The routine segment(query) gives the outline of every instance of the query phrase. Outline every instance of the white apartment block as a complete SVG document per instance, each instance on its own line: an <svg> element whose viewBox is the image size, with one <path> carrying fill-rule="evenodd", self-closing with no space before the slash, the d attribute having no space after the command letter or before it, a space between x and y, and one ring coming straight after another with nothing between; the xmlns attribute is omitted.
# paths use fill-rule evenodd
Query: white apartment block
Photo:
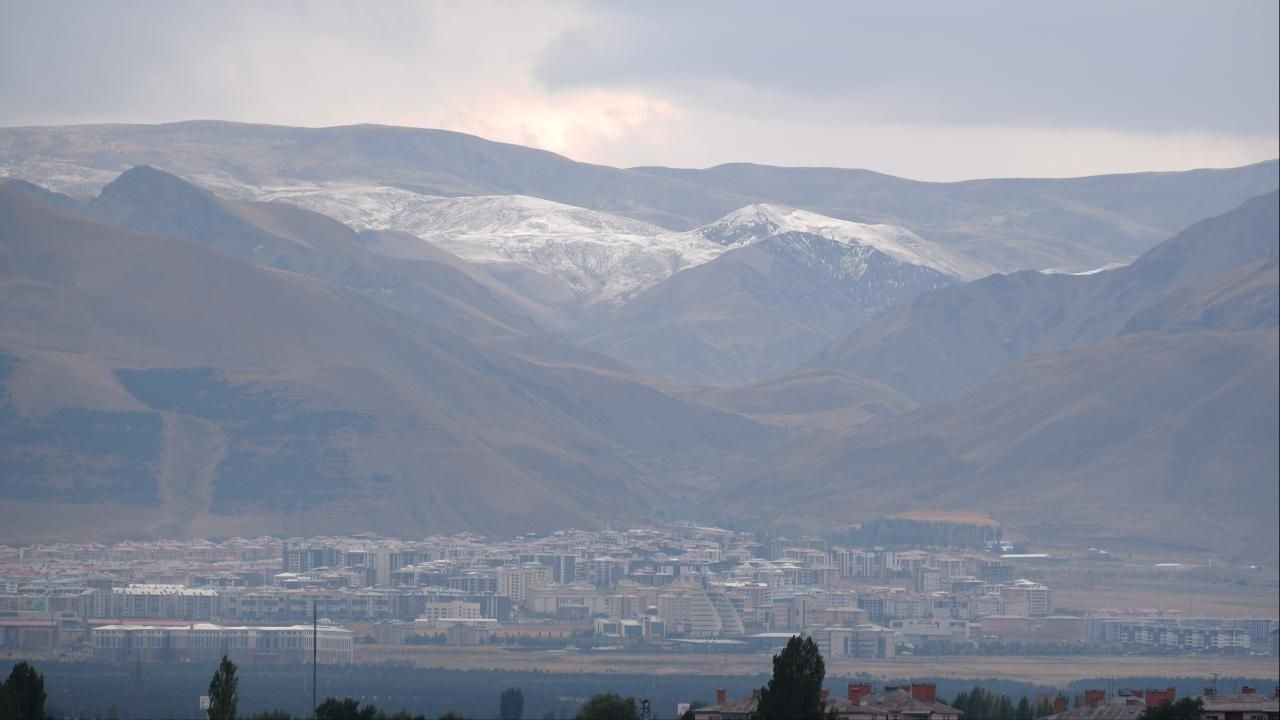
<svg viewBox="0 0 1280 720"><path fill-rule="evenodd" d="M457 601L447 601L443 602L429 602L424 604L423 612L417 620L419 622L425 622L433 625L442 620L477 620L483 618L481 605L475 602Z"/></svg>
<svg viewBox="0 0 1280 720"><path fill-rule="evenodd" d="M503 567L498 570L498 594L510 598L513 605L523 605L528 597L530 590L550 584L550 569L538 563L526 563L521 565Z"/></svg>
<svg viewBox="0 0 1280 720"><path fill-rule="evenodd" d="M295 663L310 662L312 655L313 626L307 625L281 626L224 626L207 623L194 623L189 625L167 626L114 624L92 628L90 635L95 660L107 662L181 662L185 661L215 662L224 655L238 663L279 662ZM351 664L353 657L354 634L345 628L325 625L314 629L314 636L318 642L316 656L318 662L329 664Z"/></svg>

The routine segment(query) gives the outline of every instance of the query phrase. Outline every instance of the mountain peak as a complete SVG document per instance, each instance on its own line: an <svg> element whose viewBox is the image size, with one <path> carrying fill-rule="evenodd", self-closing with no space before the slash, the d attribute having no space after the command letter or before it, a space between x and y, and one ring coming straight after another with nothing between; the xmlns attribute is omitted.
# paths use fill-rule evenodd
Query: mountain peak
<svg viewBox="0 0 1280 720"><path fill-rule="evenodd" d="M779 204L761 203L745 206L704 227L691 231L708 240L724 246L741 246L786 233L800 233L819 236L846 245L864 246L878 251L899 262L930 268L959 279L975 279L991 273L993 269L980 262L923 239L907 228L884 224L867 224L839 219Z"/></svg>
<svg viewBox="0 0 1280 720"><path fill-rule="evenodd" d="M113 181L104 186L99 196L92 201L91 206L99 206L131 199L153 202L179 203L185 205L198 202L206 202L213 197L205 190L184 180L180 177L148 165L138 165L123 172Z"/></svg>
<svg viewBox="0 0 1280 720"><path fill-rule="evenodd" d="M127 170L102 189L101 193L86 206L84 214L94 219L137 231L185 237L243 258L252 258L254 248L261 244L264 233L225 208L220 200L210 192L175 175L143 164Z"/></svg>
<svg viewBox="0 0 1280 720"><path fill-rule="evenodd" d="M141 164L123 171L112 184L129 185L140 183L162 183L195 187L173 174L145 164Z"/></svg>

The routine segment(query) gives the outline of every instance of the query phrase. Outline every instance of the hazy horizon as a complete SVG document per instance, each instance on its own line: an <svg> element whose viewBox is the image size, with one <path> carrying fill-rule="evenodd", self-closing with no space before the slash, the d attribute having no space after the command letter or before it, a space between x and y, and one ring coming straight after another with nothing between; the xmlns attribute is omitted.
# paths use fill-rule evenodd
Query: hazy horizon
<svg viewBox="0 0 1280 720"><path fill-rule="evenodd" d="M1078 175L996 175L944 180L932 180L885 172L879 168L830 165L811 165L776 163L761 163L749 161L729 161L707 166L645 164L625 166L612 166L602 163L593 163L624 170L652 167L679 170L707 170L738 165L749 166L753 165L791 169L834 170L852 170L867 171L914 181L942 183L993 180L1058 180L1081 179L1103 175L1130 175L1150 173L1173 173L1200 170L1230 170L1280 161L1280 153L1272 156L1238 164L1226 165L1210 165L1164 170L1157 169L1116 171ZM366 122L320 125L274 123L214 118L189 118L180 120L156 122L91 122L43 125L39 124L0 126L0 129L75 128L122 126L146 127L192 123L219 123L235 125L322 130L367 127L379 127L412 130L454 132L488 141L546 151L575 162L591 162L566 153L483 136L468 132L441 127L413 126Z"/></svg>

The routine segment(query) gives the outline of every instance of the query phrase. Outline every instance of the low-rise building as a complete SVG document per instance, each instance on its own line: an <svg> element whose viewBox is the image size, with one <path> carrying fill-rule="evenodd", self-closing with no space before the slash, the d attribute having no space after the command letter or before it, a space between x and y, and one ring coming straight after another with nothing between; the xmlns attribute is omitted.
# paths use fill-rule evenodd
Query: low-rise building
<svg viewBox="0 0 1280 720"><path fill-rule="evenodd" d="M1202 697L1202 720L1277 720L1280 716L1280 685L1269 694L1259 693L1255 689L1245 686L1242 693L1228 694L1208 694Z"/></svg>
<svg viewBox="0 0 1280 720"><path fill-rule="evenodd" d="M480 603L455 600L456 601L432 602L425 603L421 615L416 622L434 625L443 620L480 620L483 616Z"/></svg>
<svg viewBox="0 0 1280 720"><path fill-rule="evenodd" d="M143 625L115 624L96 627L89 632L95 660L106 662L172 662L176 661L215 662L225 655L236 663L282 662L290 663L311 662L313 637L317 640L316 661L327 664L348 664L352 662L354 639L351 630L326 624L315 628L308 625L278 626L225 626L208 623L194 623L187 625Z"/></svg>
<svg viewBox="0 0 1280 720"><path fill-rule="evenodd" d="M902 687L886 687L883 692L875 693L869 684L849 684L846 697L834 697L823 691L820 703L823 716L837 720L959 720L961 712L937 700L935 684L920 683ZM717 690L717 703L693 711L695 720L749 720L756 713L762 694L758 689L750 696L734 699L728 699L724 690Z"/></svg>

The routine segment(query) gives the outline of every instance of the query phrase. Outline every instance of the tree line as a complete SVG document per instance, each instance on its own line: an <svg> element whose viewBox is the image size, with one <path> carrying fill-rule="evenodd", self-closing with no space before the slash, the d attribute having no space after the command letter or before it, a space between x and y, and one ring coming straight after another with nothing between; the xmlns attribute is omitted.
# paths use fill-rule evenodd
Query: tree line
<svg viewBox="0 0 1280 720"><path fill-rule="evenodd" d="M971 691L959 693L950 705L964 713L963 717L974 718L986 718L990 720L1036 720L1053 714L1053 701L1046 697L1040 697L1033 703L1024 695L1015 705L1008 695L991 693L976 685Z"/></svg>
<svg viewBox="0 0 1280 720"><path fill-rule="evenodd" d="M819 720L827 710L821 697L826 665L813 638L794 636L780 653L773 655L772 677L758 691L759 701L754 720L777 720L784 718ZM273 710L240 716L240 680L237 666L225 656L208 683L208 720L286 720L309 717L319 720L426 720L426 716L402 711L388 712L350 697L328 697L307 715L295 715L285 710ZM950 704L969 718L990 718L994 720L1036 720L1052 714L1054 701L1045 695L1033 699L1023 694L1016 703L1008 695L977 686L960 692ZM47 708L44 677L26 662L19 662L0 686L0 717L45 720L59 714ZM575 710L574 720L640 720L644 701L607 691L593 694ZM1198 698L1185 697L1176 702L1145 709L1144 720L1179 720L1198 717ZM524 720L525 694L519 687L507 687L497 698L497 717L503 720ZM559 714L550 710L540 717L544 720L566 717L563 706ZM462 714L447 712L438 720L464 720ZM1161 679L1139 679L1135 686L1150 686ZM1083 697L1077 695L1071 705L1079 708ZM692 709L679 720L694 720ZM690 706L695 709L706 704L696 701ZM1098 683L1086 680L1082 686L1092 686ZM488 712L482 712L482 717L496 717Z"/></svg>
<svg viewBox="0 0 1280 720"><path fill-rule="evenodd" d="M237 710L239 702L237 666L224 656L209 685L208 720L240 720ZM362 703L353 698L328 697L316 707L312 716L316 720L426 720L424 715L413 715L403 711L389 713L379 710L373 703ZM577 712L574 720L641 720L635 698L622 698L612 693L601 693L589 698ZM523 720L524 693L518 688L512 687L503 691L499 697L498 717L502 720ZM252 715L249 720L295 720L294 716L284 710L273 710ZM437 720L468 720L459 714L448 711ZM555 720L555 714L551 711L543 720Z"/></svg>

